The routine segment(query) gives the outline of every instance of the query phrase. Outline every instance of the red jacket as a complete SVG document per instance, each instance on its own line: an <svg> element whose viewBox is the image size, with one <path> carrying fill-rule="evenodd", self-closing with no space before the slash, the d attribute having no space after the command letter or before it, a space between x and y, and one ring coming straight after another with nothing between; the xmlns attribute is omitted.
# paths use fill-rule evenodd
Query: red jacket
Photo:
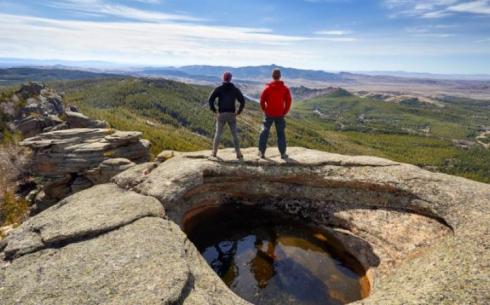
<svg viewBox="0 0 490 305"><path fill-rule="evenodd" d="M260 105L265 114L270 117L280 117L284 116L289 112L291 105L291 101L292 101L290 92L287 86L286 87L282 81L273 81L267 84L261 95L260 100Z"/></svg>

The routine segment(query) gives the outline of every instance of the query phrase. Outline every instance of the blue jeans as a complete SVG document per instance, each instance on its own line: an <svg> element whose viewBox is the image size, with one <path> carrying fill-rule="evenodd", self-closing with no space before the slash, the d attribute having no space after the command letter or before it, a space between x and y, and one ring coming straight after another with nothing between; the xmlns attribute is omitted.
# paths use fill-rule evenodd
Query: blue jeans
<svg viewBox="0 0 490 305"><path fill-rule="evenodd" d="M276 128L277 136L277 142L279 151L282 155L286 153L286 139L285 132L286 122L284 117L267 117L267 115L264 119L262 128L259 139L259 151L264 154L266 149L271 126L274 122Z"/></svg>

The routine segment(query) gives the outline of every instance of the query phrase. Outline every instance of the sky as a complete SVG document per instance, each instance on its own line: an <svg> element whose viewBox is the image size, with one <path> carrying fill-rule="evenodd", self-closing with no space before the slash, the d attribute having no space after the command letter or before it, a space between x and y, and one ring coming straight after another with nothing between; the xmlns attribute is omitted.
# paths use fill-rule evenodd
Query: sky
<svg viewBox="0 0 490 305"><path fill-rule="evenodd" d="M490 0L248 0L244 1L194 0L47 0L40 1L20 0L0 0L0 58L54 61L92 62L96 65L107 62L125 66L178 66L196 64L241 66L250 65L275 64L292 67L333 71L402 71L459 74L490 74Z"/></svg>

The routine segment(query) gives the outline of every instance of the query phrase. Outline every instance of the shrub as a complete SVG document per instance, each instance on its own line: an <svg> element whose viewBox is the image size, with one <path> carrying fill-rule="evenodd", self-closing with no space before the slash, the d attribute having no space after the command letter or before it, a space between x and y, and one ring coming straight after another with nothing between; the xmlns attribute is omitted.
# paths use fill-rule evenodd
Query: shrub
<svg viewBox="0 0 490 305"><path fill-rule="evenodd" d="M29 206L26 200L22 198L17 198L14 193L6 190L3 194L3 200L0 201L0 226L9 225L13 224L14 225L19 224L24 221L28 214L29 210Z"/></svg>
<svg viewBox="0 0 490 305"><path fill-rule="evenodd" d="M0 175L0 226L20 223L24 220L28 212L28 204L24 199L15 197L16 185L16 181L21 177L25 175L29 157L23 148L13 144L9 144L0 146L0 171L3 175Z"/></svg>

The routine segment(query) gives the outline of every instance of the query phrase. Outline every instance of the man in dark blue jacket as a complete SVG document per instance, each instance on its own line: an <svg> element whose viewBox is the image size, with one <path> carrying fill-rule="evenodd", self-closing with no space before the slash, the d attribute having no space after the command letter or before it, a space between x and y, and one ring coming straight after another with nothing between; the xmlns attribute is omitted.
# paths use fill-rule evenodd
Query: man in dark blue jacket
<svg viewBox="0 0 490 305"><path fill-rule="evenodd" d="M223 84L220 86L214 89L209 98L209 104L210 108L216 115L216 130L213 145L213 151L212 155L216 158L220 140L225 123L229 125L232 135L236 153L238 159L242 159L243 157L241 153L237 133L236 120L236 116L241 114L245 105L245 100L243 95L240 90L231 83L232 75L228 72L223 73ZM236 111L236 106L235 106L237 99L240 104L238 111ZM218 98L218 109L216 109L215 102L216 98Z"/></svg>

